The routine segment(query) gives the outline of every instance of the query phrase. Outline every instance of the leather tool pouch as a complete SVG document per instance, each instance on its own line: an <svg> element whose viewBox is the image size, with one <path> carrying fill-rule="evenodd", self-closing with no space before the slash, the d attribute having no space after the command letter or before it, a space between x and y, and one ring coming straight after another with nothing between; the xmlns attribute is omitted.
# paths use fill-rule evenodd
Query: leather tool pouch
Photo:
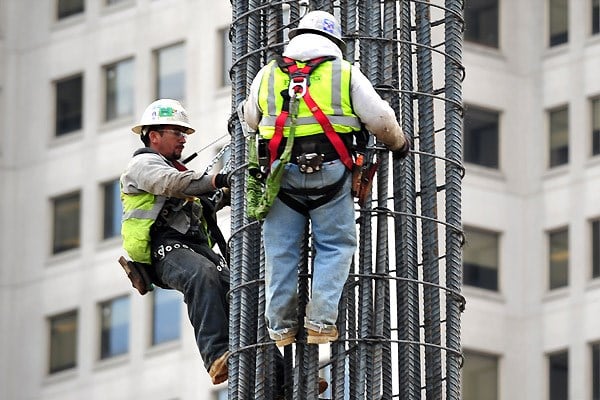
<svg viewBox="0 0 600 400"><path fill-rule="evenodd" d="M142 295L154 289L152 282L146 268L151 266L140 263L127 260L122 256L118 259L119 263L125 271L133 286Z"/></svg>

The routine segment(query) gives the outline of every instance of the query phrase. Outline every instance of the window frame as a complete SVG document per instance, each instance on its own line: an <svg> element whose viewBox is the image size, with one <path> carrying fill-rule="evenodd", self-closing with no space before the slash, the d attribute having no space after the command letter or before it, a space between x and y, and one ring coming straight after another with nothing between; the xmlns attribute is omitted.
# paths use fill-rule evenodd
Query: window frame
<svg viewBox="0 0 600 400"><path fill-rule="evenodd" d="M52 220L51 254L56 255L81 248L81 234L82 194L80 190L76 190L74 191L55 196L50 199L51 204ZM58 206L57 202L64 201L74 200L77 199L76 222L68 224L68 228L73 228L76 234L72 237L61 237L61 242L57 241L59 232L61 234L67 230L62 224L59 228L59 222L57 206ZM62 204L62 206L70 208L75 206L73 204ZM63 243L70 241L72 239L74 244L69 246ZM71 215L66 217L71 217L75 215Z"/></svg>
<svg viewBox="0 0 600 400"><path fill-rule="evenodd" d="M103 122L108 123L133 117L135 108L135 58L132 56L104 65L102 69L104 84L104 103ZM115 69L114 73L118 75L117 67L125 65L125 63L129 63L131 70L131 82L129 82L129 86L124 89L130 89L130 100L129 109L124 113L119 113L118 109L119 107L118 101L120 97L119 93L124 91L118 87L114 91L114 97L117 101L117 104L112 106L116 111L113 111L114 115L110 115L109 98L111 91L109 91L109 78L108 74L111 69Z"/></svg>
<svg viewBox="0 0 600 400"><path fill-rule="evenodd" d="M47 317L48 347L48 362L47 367L48 375L53 375L65 371L77 368L78 362L79 320L79 313L77 309L73 309L68 311L53 315ZM63 323L72 323L75 325L73 330L68 332L72 335L73 342L69 350L71 350L73 356L71 362L53 368L54 363L53 361L54 355L63 356L67 353L61 348L55 352L55 336L53 331L55 322L60 322L61 318Z"/></svg>
<svg viewBox="0 0 600 400"><path fill-rule="evenodd" d="M570 357L568 349L563 349L565 350L560 350L551 352L546 354L546 359L547 371L546 373L547 381L548 399L551 400L560 400L558 399L568 398L569 386L569 377ZM559 356L566 356L566 388L564 388L564 393L566 396L561 396L554 399L553 396L556 396L557 390L556 386L557 380L556 376L553 376L552 370L552 357L556 357Z"/></svg>
<svg viewBox="0 0 600 400"><path fill-rule="evenodd" d="M473 165L494 170L500 170L501 166L501 128L502 112L499 110L468 104L465 109L463 137L464 145L463 159L466 164ZM483 154L480 149L478 152L470 151L477 154L478 159L471 158L468 151L475 148L475 145L469 146L469 143L475 143L475 140L468 140L474 136L487 138L483 134L487 135L486 131L490 131L490 128L483 129L482 127L486 122L487 118L495 119L495 129L493 133L495 137L490 139L495 142L496 151L492 158L487 157L487 154ZM484 140L479 140L480 147L488 142ZM469 114L485 118L472 118L472 124ZM470 122L474 128L479 127L478 129L467 129ZM480 132L477 136L471 131L476 131Z"/></svg>
<svg viewBox="0 0 600 400"><path fill-rule="evenodd" d="M54 80L53 84L54 90L54 138L61 138L82 131L84 126L84 87L85 81L83 72L79 72L59 79ZM62 112L68 116L66 117L58 117L62 107L61 101L65 102L60 95L59 85L63 85L76 79L80 79L79 98L77 99L70 99L68 103L74 103L79 99L79 110L68 112ZM75 127L60 128L59 125L70 118L78 118L78 120Z"/></svg>
<svg viewBox="0 0 600 400"><path fill-rule="evenodd" d="M101 236L102 240L109 240L120 236L121 220L123 209L120 197L120 178L116 178L111 180L105 181L101 183L101 200L103 205L102 212L102 229ZM110 190L115 192L111 195L112 200L110 204L114 205L118 204L119 206L115 208L108 208L108 190L110 186ZM109 225L108 220L113 223ZM110 235L108 231L112 232Z"/></svg>
<svg viewBox="0 0 600 400"><path fill-rule="evenodd" d="M552 48L569 43L569 33L570 29L569 18L569 0L548 0L547 4L548 10L547 19L548 17L547 34L548 47ZM559 25L564 24L566 25L565 30L557 31L557 33L553 33L553 23L555 20ZM555 10L554 6L559 7L564 6L565 13L564 17L559 14L554 14L553 11ZM555 4L555 2L563 2L567 4Z"/></svg>
<svg viewBox="0 0 600 400"><path fill-rule="evenodd" d="M475 350L465 349L463 351L464 361L463 370L461 374L461 399L470 400L465 396L464 389L469 386L464 381L470 371L468 365L469 355L476 357L488 359L488 360L493 362L495 367L495 399L492 400L499 400L500 396L501 386L500 388L501 358L499 355ZM480 370L478 375L482 375ZM479 396L482 393L478 393Z"/></svg>
<svg viewBox="0 0 600 400"><path fill-rule="evenodd" d="M560 227L547 231L547 244L548 252L547 250L548 260L547 268L548 274L548 290L551 291L569 287L570 283L570 248L569 244L570 236L569 228L566 224L565 226ZM564 264L560 263L555 263L554 266L552 261L553 255L556 255L555 249L553 249L553 235L558 235L562 234L566 235L566 253L567 258ZM565 279L563 284L553 285L553 271L560 267L564 267L564 271ZM557 247L558 252L565 250Z"/></svg>
<svg viewBox="0 0 600 400"><path fill-rule="evenodd" d="M463 285L483 290L491 291L496 293L500 292L500 279L501 257L501 244L502 232L465 225L465 227L463 228L466 240L463 250ZM469 233L481 234L494 237L496 246L495 250L496 254L495 264L495 268L489 268L489 265L476 265L473 263L468 263L469 264L473 264L474 268L486 268L495 271L495 287L488 287L474 284L465 280L468 275L466 268L467 264L468 245L469 243Z"/></svg>
<svg viewBox="0 0 600 400"><path fill-rule="evenodd" d="M599 217L593 218L589 220L590 244L590 251L591 275L592 279L600 278L600 215Z"/></svg>
<svg viewBox="0 0 600 400"><path fill-rule="evenodd" d="M480 45L492 49L500 49L500 0L490 0L493 4L478 8L473 13L473 8L469 7L469 2L464 10L465 26L465 43ZM491 18L485 18L485 13L490 13L495 14L495 19L496 25L493 34L494 37L490 40L486 38L482 39L482 35L481 28L477 34L477 39L470 37L469 30L469 26L474 25L469 22L482 22L477 25L486 25ZM475 16L478 18L471 18L471 16ZM479 0L483 2L487 0Z"/></svg>
<svg viewBox="0 0 600 400"><path fill-rule="evenodd" d="M570 160L569 154L570 150L570 132L569 128L570 122L570 108L568 104L564 104L547 110L546 113L548 127L547 132L547 141L548 145L547 156L547 168L550 169L558 168L569 164ZM556 113L562 113L562 112L566 113L566 122L563 130L561 130L562 126L553 123L553 119L561 117ZM562 146L553 147L553 140L559 140L555 137L565 134L566 136L566 143Z"/></svg>
<svg viewBox="0 0 600 400"><path fill-rule="evenodd" d="M126 294L109 299L98 303L99 332L98 351L98 359L102 361L128 354L130 352L131 318L131 297ZM109 335L115 332L113 322L111 319L109 329L105 329L105 320L104 312L107 306L110 307L111 317L114 312L114 306L122 301L124 302L126 318L125 332L123 336L119 336L119 339L124 340L124 347L115 349L114 350L112 341L106 342L105 338Z"/></svg>
<svg viewBox="0 0 600 400"><path fill-rule="evenodd" d="M155 98L169 98L177 100L184 103L187 95L187 77L185 65L187 53L186 50L186 42L183 41L178 42L163 46L154 50L153 52L154 68L154 80L155 90L154 88ZM182 80L181 87L181 95L175 95L169 92L165 93L161 93L161 60L160 58L164 51L171 50L178 47L181 48L183 61L178 64L181 65ZM164 85L167 86L172 87L175 85Z"/></svg>
<svg viewBox="0 0 600 400"><path fill-rule="evenodd" d="M58 21L62 21L68 18L70 18L76 16L82 15L85 13L86 9L86 2L85 0L81 0L81 10L79 11L71 11L66 14L62 15L61 14L61 0L56 0L55 3L55 20Z"/></svg>
<svg viewBox="0 0 600 400"><path fill-rule="evenodd" d="M595 157L600 156L600 95L589 98L590 116L590 131L591 135L589 145L590 143L590 157Z"/></svg>

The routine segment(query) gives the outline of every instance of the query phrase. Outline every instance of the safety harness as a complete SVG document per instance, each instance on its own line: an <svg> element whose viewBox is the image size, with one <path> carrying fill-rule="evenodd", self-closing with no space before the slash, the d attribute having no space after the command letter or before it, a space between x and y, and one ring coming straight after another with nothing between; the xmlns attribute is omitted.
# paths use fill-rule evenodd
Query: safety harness
<svg viewBox="0 0 600 400"><path fill-rule="evenodd" d="M324 62L334 60L334 56L326 56L308 60L303 67L299 67L296 61L287 57L278 57L277 61L279 68L290 76L290 82L287 94L283 91L284 102L281 113L276 117L274 133L268 145L270 157L270 165L277 159L279 147L283 138L284 127L287 119L290 115L289 99L292 98L296 101L302 98L313 115L322 128L324 133L334 148L342 162L348 170L352 171L354 162L346 145L340 136L334 129L328 118L312 97L309 89L311 72ZM343 186L346 175L344 174L336 183L318 189L301 189L281 188L277 196L288 206L303 215L308 215L309 211L329 202ZM292 195L321 196L304 203L297 200ZM293 145L289 142L294 137L288 137L287 147ZM292 115L292 123L295 123L296 115Z"/></svg>
<svg viewBox="0 0 600 400"><path fill-rule="evenodd" d="M297 98L303 98L314 117L321 126L325 134L337 152L342 163L351 171L353 167L353 160L345 144L339 135L334 129L326 115L314 100L310 94L310 73L324 62L334 60L335 56L325 56L309 60L303 67L299 67L294 59L286 57L278 57L277 61L279 68L290 76L290 83L287 96L291 97L293 91ZM274 134L269 143L269 151L271 156L270 165L274 162L277 156L278 149L283 137L283 131L285 123L289 115L289 102L285 96L281 113L276 117Z"/></svg>

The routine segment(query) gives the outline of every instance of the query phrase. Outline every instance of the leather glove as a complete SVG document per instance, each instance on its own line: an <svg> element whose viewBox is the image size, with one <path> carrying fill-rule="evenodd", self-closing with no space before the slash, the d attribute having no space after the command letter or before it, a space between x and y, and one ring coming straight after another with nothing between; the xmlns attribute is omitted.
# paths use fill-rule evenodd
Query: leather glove
<svg viewBox="0 0 600 400"><path fill-rule="evenodd" d="M219 174L216 174L214 179L215 187L219 189L220 188L229 188L231 185L231 174L217 173Z"/></svg>
<svg viewBox="0 0 600 400"><path fill-rule="evenodd" d="M403 146L399 149L392 152L394 158L398 159L402 159L408 156L409 152L412 148L413 146L412 139L406 135L405 136L405 141Z"/></svg>

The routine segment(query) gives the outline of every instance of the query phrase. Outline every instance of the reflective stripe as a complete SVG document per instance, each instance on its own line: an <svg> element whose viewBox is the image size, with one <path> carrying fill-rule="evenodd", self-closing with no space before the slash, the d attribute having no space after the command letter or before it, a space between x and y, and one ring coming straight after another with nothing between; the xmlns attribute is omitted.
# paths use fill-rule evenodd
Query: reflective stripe
<svg viewBox="0 0 600 400"><path fill-rule="evenodd" d="M334 114L340 115L344 115L342 107L341 91L342 71L342 65L340 59L336 59L332 61L332 66L331 97L332 95L331 103ZM334 119L329 115L329 119L332 124L335 124ZM354 126L349 123L339 122L339 124L347 125ZM360 126L356 129L360 129Z"/></svg>
<svg viewBox="0 0 600 400"><path fill-rule="evenodd" d="M155 203L153 205L152 209L148 210L138 209L134 209L124 212L122 220L125 220L133 218L142 219L147 219L156 220L167 198L157 196Z"/></svg>
<svg viewBox="0 0 600 400"><path fill-rule="evenodd" d="M347 126L360 130L361 127L359 118L354 116L332 116L328 115L329 122L334 125L342 125ZM298 117L296 121L297 125L303 125L314 124L319 125L318 121L313 116L308 117ZM276 118L272 116L264 115L260 121L259 126L274 127ZM291 126L291 122L289 119L285 121L285 126Z"/></svg>
<svg viewBox="0 0 600 400"><path fill-rule="evenodd" d="M271 70L269 74L268 87L268 113L271 115L275 115L277 112L277 105L276 105L274 88L275 84L275 69L279 67L274 60L271 66Z"/></svg>

